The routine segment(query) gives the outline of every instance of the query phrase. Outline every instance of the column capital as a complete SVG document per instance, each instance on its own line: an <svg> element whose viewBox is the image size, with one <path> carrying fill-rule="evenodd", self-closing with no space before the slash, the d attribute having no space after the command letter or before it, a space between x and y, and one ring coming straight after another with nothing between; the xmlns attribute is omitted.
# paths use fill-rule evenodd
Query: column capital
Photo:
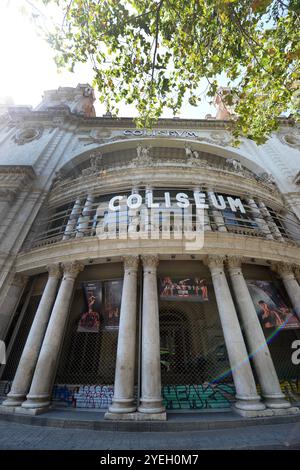
<svg viewBox="0 0 300 470"><path fill-rule="evenodd" d="M282 262L278 262L276 263L272 263L271 265L271 269L275 272L280 275L281 278L287 277L287 276L291 277L290 276L294 277L293 266L294 265Z"/></svg>
<svg viewBox="0 0 300 470"><path fill-rule="evenodd" d="M28 281L28 276L24 275L20 273L16 273L14 276L12 282L10 283L14 286L22 288L25 287L25 286Z"/></svg>
<svg viewBox="0 0 300 470"><path fill-rule="evenodd" d="M121 257L124 264L124 270L129 270L137 271L139 263L139 256L130 255L128 256Z"/></svg>
<svg viewBox="0 0 300 470"><path fill-rule="evenodd" d="M68 262L63 264L64 274L64 278L73 279L74 279L77 277L78 273L84 269L84 264L78 261L74 261L72 262Z"/></svg>
<svg viewBox="0 0 300 470"><path fill-rule="evenodd" d="M48 265L47 268L49 275L49 277L57 278L58 279L60 278L62 274L61 269L59 264L50 264L52 265Z"/></svg>
<svg viewBox="0 0 300 470"><path fill-rule="evenodd" d="M295 265L294 270L295 276L298 278L296 279L300 279L300 267L299 265Z"/></svg>
<svg viewBox="0 0 300 470"><path fill-rule="evenodd" d="M144 270L147 269L156 269L159 263L159 260L157 255L142 255L141 259L142 259L143 266Z"/></svg>
<svg viewBox="0 0 300 470"><path fill-rule="evenodd" d="M210 268L219 268L223 269L225 257L221 255L208 255L203 262Z"/></svg>
<svg viewBox="0 0 300 470"><path fill-rule="evenodd" d="M226 261L226 263L229 269L232 268L237 268L241 269L242 262L242 258L237 256L229 256Z"/></svg>

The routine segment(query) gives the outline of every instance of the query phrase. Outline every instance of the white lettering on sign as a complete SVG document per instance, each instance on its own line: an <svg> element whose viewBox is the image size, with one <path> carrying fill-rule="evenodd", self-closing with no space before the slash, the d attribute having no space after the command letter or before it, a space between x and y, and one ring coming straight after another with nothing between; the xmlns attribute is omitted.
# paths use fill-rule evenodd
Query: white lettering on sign
<svg viewBox="0 0 300 470"><path fill-rule="evenodd" d="M193 191L194 199L192 203L189 197L186 193L180 192L175 195L175 200L178 207L183 209L188 208L191 204L195 203L197 209L204 209L209 208L208 200L215 209L221 210L225 210L227 206L224 196L215 194L214 192L205 193L197 191ZM109 202L109 210L115 212L120 210L120 201L126 202L128 209L137 209L141 207L143 203L143 197L139 194L133 194L127 197L119 195L113 197ZM167 208L171 208L171 198L169 192L164 192L164 202L154 202L153 191L146 191L145 204L150 209ZM247 213L240 198L234 198L230 196L225 197L232 212L240 211L242 213Z"/></svg>
<svg viewBox="0 0 300 470"><path fill-rule="evenodd" d="M176 137L193 137L195 138L199 136L193 131L185 130L181 131L173 130L158 130L136 129L128 129L123 131L124 135L130 136L134 136L138 137L142 136L151 137L157 136Z"/></svg>

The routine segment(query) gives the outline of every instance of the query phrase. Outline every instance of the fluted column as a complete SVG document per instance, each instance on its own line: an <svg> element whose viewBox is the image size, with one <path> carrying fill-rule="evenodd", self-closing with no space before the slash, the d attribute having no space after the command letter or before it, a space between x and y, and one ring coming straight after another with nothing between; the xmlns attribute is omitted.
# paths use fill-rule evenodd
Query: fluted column
<svg viewBox="0 0 300 470"><path fill-rule="evenodd" d="M28 280L28 277L17 273L14 277L2 302L0 308L0 339L4 340L6 334L8 329L21 297Z"/></svg>
<svg viewBox="0 0 300 470"><path fill-rule="evenodd" d="M22 404L22 408L35 410L35 412L42 412L47 410L51 401L51 391L56 371L57 360L61 347L67 322L68 314L72 297L75 280L78 274L85 266L77 261L63 264L64 272L63 277L54 305L38 359L29 393L26 401Z"/></svg>
<svg viewBox="0 0 300 470"><path fill-rule="evenodd" d="M161 389L160 347L159 313L158 304L157 279L157 273L158 257L153 255L147 255L142 257L143 267L143 302L142 335L142 350L141 373L142 391L141 402L138 410L143 413L161 413L165 411L162 404Z"/></svg>
<svg viewBox="0 0 300 470"><path fill-rule="evenodd" d="M295 277L293 270L293 266L287 263L273 263L272 269L277 272L282 280L291 302L293 307L294 312L295 312L300 320L300 286Z"/></svg>
<svg viewBox="0 0 300 470"><path fill-rule="evenodd" d="M124 278L122 294L120 317L115 375L114 394L112 405L109 409L109 413L129 413L136 410L134 403L134 381L135 365L136 343L136 325L137 295L137 274L139 259L137 256L129 256L124 258Z"/></svg>
<svg viewBox="0 0 300 470"><path fill-rule="evenodd" d="M264 334L245 280L241 268L241 261L239 258L231 257L228 260L228 269L230 276L232 285L243 326L243 330L246 336L250 356L252 356L255 368L262 391L262 395L265 400L265 404L270 408L278 409L279 408L288 408L291 406L282 393L277 375Z"/></svg>
<svg viewBox="0 0 300 470"><path fill-rule="evenodd" d="M49 276L44 290L29 333L12 385L11 390L3 404L5 406L17 406L23 403L29 390L32 378L44 336L47 326L57 290L58 283L61 276L59 265L52 265L48 267Z"/></svg>
<svg viewBox="0 0 300 470"><path fill-rule="evenodd" d="M208 256L207 263L211 272L214 289L220 318L233 378L236 390L236 399L235 408L242 414L247 414L247 412L257 412L266 408L260 401L260 398L257 393L252 371L243 337L234 305L223 268L223 258L219 256Z"/></svg>

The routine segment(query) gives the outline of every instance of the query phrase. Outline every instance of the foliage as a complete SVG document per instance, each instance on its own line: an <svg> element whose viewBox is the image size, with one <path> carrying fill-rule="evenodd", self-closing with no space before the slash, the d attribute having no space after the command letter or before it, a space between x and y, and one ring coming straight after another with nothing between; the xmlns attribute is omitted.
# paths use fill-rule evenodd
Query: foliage
<svg viewBox="0 0 300 470"><path fill-rule="evenodd" d="M222 97L225 107L234 105L235 117L231 124L234 137L245 135L259 143L264 142L269 133L278 127L278 115L287 111L299 120L300 0L97 0L38 0L45 5L56 3L64 12L63 22L46 36L57 53L56 60L58 66L68 66L72 71L76 63L91 61L94 72L94 84L100 92L100 100L105 103L108 111L117 113L117 104L122 100L129 104L134 104L140 113L138 124L150 128L166 108L171 108L175 116L179 111L186 96L191 105L198 106L201 99L199 84L202 79L207 79L207 95L213 98L218 91L218 79L221 73L225 74L232 92Z"/></svg>

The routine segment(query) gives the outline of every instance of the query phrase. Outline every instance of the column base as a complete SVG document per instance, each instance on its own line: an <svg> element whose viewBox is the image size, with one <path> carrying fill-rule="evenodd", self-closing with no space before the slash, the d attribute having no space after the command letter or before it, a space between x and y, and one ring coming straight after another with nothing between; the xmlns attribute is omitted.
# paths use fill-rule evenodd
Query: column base
<svg viewBox="0 0 300 470"><path fill-rule="evenodd" d="M133 413L135 412L137 407L135 406L133 402L134 401L131 397L131 399L113 398L112 403L112 404L109 408L109 412L113 413L121 413L119 414L126 413Z"/></svg>
<svg viewBox="0 0 300 470"><path fill-rule="evenodd" d="M48 410L49 412L49 405L48 407L30 408L26 408L22 406L18 407L17 407L14 409L16 414L20 414L31 415L33 416L42 414L47 412Z"/></svg>
<svg viewBox="0 0 300 470"><path fill-rule="evenodd" d="M266 406L260 401L260 397L258 396L250 397L236 396L236 401L233 406L238 409L240 410L249 411L261 411L266 409Z"/></svg>
<svg viewBox="0 0 300 470"><path fill-rule="evenodd" d="M158 413L149 413L151 412L143 413L138 412L128 413L114 413L109 411L104 416L105 420L126 421L166 421L167 419L167 415L165 411Z"/></svg>
<svg viewBox="0 0 300 470"><path fill-rule="evenodd" d="M10 407L12 407L21 406L22 404L26 399L26 394L23 395L19 394L13 394L9 393L6 398L3 402L1 406Z"/></svg>
<svg viewBox="0 0 300 470"><path fill-rule="evenodd" d="M273 410L264 408L260 409L244 409L236 407L236 404L232 405L232 407L233 411L241 416L246 417L262 417L273 416Z"/></svg>
<svg viewBox="0 0 300 470"><path fill-rule="evenodd" d="M49 395L27 395L27 400L23 402L20 408L27 410L41 410L40 412L44 412L48 410L51 404L51 402L49 398ZM34 413L35 414L39 414L39 412L38 412Z"/></svg>
<svg viewBox="0 0 300 470"><path fill-rule="evenodd" d="M2 404L0 406L0 414L11 414L15 412L16 407L14 406L6 406Z"/></svg>
<svg viewBox="0 0 300 470"><path fill-rule="evenodd" d="M161 413L165 412L165 408L162 404L162 402L160 399L156 400L149 400L147 399L143 400L142 398L140 406L138 407L137 411L141 413L151 413L149 414L156 413Z"/></svg>
<svg viewBox="0 0 300 470"><path fill-rule="evenodd" d="M267 408L274 409L286 409L291 408L291 404L284 396L284 395L279 394L281 395L262 395L262 397Z"/></svg>

